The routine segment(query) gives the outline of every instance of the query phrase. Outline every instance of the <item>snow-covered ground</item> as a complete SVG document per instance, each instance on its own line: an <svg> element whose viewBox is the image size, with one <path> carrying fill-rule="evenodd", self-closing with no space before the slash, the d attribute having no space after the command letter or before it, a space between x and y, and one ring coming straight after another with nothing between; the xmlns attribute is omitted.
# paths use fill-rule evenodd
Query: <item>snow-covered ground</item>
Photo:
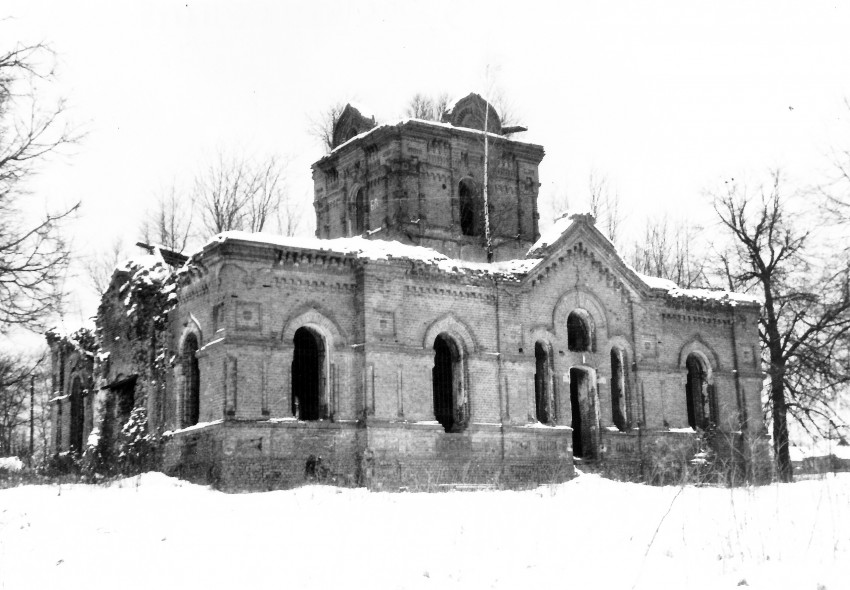
<svg viewBox="0 0 850 590"><path fill-rule="evenodd" d="M29 486L0 491L0 588L229 588L507 588L582 588L709 589L738 588L837 590L850 588L850 474L788 484L746 489L654 487L610 481L586 474L567 483L519 492L380 493L320 486L265 493L229 495L153 473L103 486L78 485Z"/></svg>

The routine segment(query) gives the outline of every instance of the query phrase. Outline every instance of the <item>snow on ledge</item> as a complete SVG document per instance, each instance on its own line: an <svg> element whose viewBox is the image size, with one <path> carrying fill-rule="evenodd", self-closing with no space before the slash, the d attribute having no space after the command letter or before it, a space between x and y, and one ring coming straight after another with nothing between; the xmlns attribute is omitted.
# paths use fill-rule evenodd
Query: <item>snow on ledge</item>
<svg viewBox="0 0 850 590"><path fill-rule="evenodd" d="M696 431L691 427L687 427L683 428L668 428L667 431L673 433L677 433L696 434Z"/></svg>
<svg viewBox="0 0 850 590"><path fill-rule="evenodd" d="M222 419L212 421L208 422L201 422L194 425L183 428L182 429L170 430L163 432L162 436L169 436L203 429L210 426L223 423Z"/></svg>

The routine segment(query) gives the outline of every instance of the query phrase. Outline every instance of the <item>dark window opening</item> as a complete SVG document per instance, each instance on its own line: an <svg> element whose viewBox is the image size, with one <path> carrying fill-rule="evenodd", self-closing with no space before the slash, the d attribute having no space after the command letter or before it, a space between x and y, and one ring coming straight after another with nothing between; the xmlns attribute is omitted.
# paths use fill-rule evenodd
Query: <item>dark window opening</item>
<svg viewBox="0 0 850 590"><path fill-rule="evenodd" d="M354 233L359 235L367 230L366 224L367 216L367 202L364 189L360 188L356 194L354 203L355 213L355 222Z"/></svg>
<svg viewBox="0 0 850 590"><path fill-rule="evenodd" d="M326 409L322 403L324 352L324 342L320 336L306 327L301 327L294 333L294 352L291 370L292 402L292 415L301 420L313 421L325 418Z"/></svg>
<svg viewBox="0 0 850 590"><path fill-rule="evenodd" d="M578 368L571 368L569 373L570 379L570 390L571 424L573 431L573 457L594 459L596 455L595 446L596 431L598 427L596 415L596 403L595 390L591 381L591 375L588 371Z"/></svg>
<svg viewBox="0 0 850 590"><path fill-rule="evenodd" d="M536 363L535 382L535 414L537 421L543 424L549 424L551 417L551 410L550 406L551 398L550 392L551 384L549 367L550 359L547 346L540 342L535 344L535 359Z"/></svg>
<svg viewBox="0 0 850 590"><path fill-rule="evenodd" d="M628 426L626 396L626 380L625 355L623 351L616 348L611 348L611 390L612 420L615 426L621 431L626 430Z"/></svg>
<svg viewBox="0 0 850 590"><path fill-rule="evenodd" d="M591 350L592 338L590 324L590 318L588 312L574 311L569 314L567 321L568 343L568 350L576 352L585 352Z"/></svg>
<svg viewBox="0 0 850 590"><path fill-rule="evenodd" d="M114 388L114 392L116 399L116 409L119 428L126 424L135 405L135 379L132 379Z"/></svg>
<svg viewBox="0 0 850 590"><path fill-rule="evenodd" d="M199 344L197 338L194 334L190 334L186 338L183 349L183 370L185 383L184 390L185 407L184 408L184 426L191 426L198 423L200 416L200 372L198 360L196 354L199 348Z"/></svg>
<svg viewBox="0 0 850 590"><path fill-rule="evenodd" d="M458 363L459 357L456 347L446 336L440 335L435 339L434 348L435 354L432 372L433 398L435 418L444 428L446 432L451 432L456 428L455 407L456 388L458 384Z"/></svg>
<svg viewBox="0 0 850 590"><path fill-rule="evenodd" d="M83 396L80 379L76 377L72 382L70 398L70 409L69 448L70 452L79 453L83 452L83 437L85 413L84 414Z"/></svg>
<svg viewBox="0 0 850 590"><path fill-rule="evenodd" d="M696 354L692 354L687 357L686 364L687 371L686 392L688 423L694 429L700 428L704 429L716 421L716 412L713 402L713 393L707 379L707 370L701 359Z"/></svg>
<svg viewBox="0 0 850 590"><path fill-rule="evenodd" d="M580 390L585 375L582 371L575 369L570 369L570 398L572 419L571 424L573 431L572 437L573 441L573 456L580 458L584 456L582 413L581 409Z"/></svg>
<svg viewBox="0 0 850 590"><path fill-rule="evenodd" d="M480 229L479 218L481 214L475 189L472 180L465 179L460 182L459 189L460 223L462 235L475 236L480 234Z"/></svg>

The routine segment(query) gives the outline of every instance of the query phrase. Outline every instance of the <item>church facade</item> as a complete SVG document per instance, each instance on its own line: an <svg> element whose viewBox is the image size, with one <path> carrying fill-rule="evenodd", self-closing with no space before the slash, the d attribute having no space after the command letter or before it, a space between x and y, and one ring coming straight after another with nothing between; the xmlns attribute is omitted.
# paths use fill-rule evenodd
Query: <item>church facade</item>
<svg viewBox="0 0 850 590"><path fill-rule="evenodd" d="M757 301L733 293L681 289L668 281L639 275L624 262L587 214L564 217L541 237L536 206L543 147L513 139L490 105L474 93L450 106L441 122L408 120L382 125L349 104L334 129L334 149L313 166L316 239L303 239L231 232L218 235L188 259L157 249L145 264L116 273L101 306L89 406L75 402L67 379L59 383L54 405L56 451L78 448L86 433L62 434L111 422L115 433L127 416L114 408L145 407L149 430L160 439L162 470L234 489L286 487L311 479L388 488L470 484L527 485L571 478L577 462L615 466L631 475L645 477L659 447L690 453L706 439L717 454L748 470L769 465L761 416ZM59 427L81 411L90 419ZM151 308L142 315L136 300Z"/></svg>

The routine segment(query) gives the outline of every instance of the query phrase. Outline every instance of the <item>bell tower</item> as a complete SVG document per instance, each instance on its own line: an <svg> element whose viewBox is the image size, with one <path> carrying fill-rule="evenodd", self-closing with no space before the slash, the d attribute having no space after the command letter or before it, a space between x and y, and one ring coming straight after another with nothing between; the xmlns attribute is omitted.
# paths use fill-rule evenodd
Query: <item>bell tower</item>
<svg viewBox="0 0 850 590"><path fill-rule="evenodd" d="M522 257L539 236L537 202L539 186L538 167L544 155L542 146L510 138L513 134L526 129L519 127L503 127L497 111L474 92L452 103L442 115L442 121L408 119L379 125L359 108L347 105L334 128L332 152L313 164L314 202L317 219L316 237L329 238L360 235L372 239L394 240L432 248L452 258L486 262L485 222L488 218L494 261ZM484 178L487 182L488 216L484 209Z"/></svg>

